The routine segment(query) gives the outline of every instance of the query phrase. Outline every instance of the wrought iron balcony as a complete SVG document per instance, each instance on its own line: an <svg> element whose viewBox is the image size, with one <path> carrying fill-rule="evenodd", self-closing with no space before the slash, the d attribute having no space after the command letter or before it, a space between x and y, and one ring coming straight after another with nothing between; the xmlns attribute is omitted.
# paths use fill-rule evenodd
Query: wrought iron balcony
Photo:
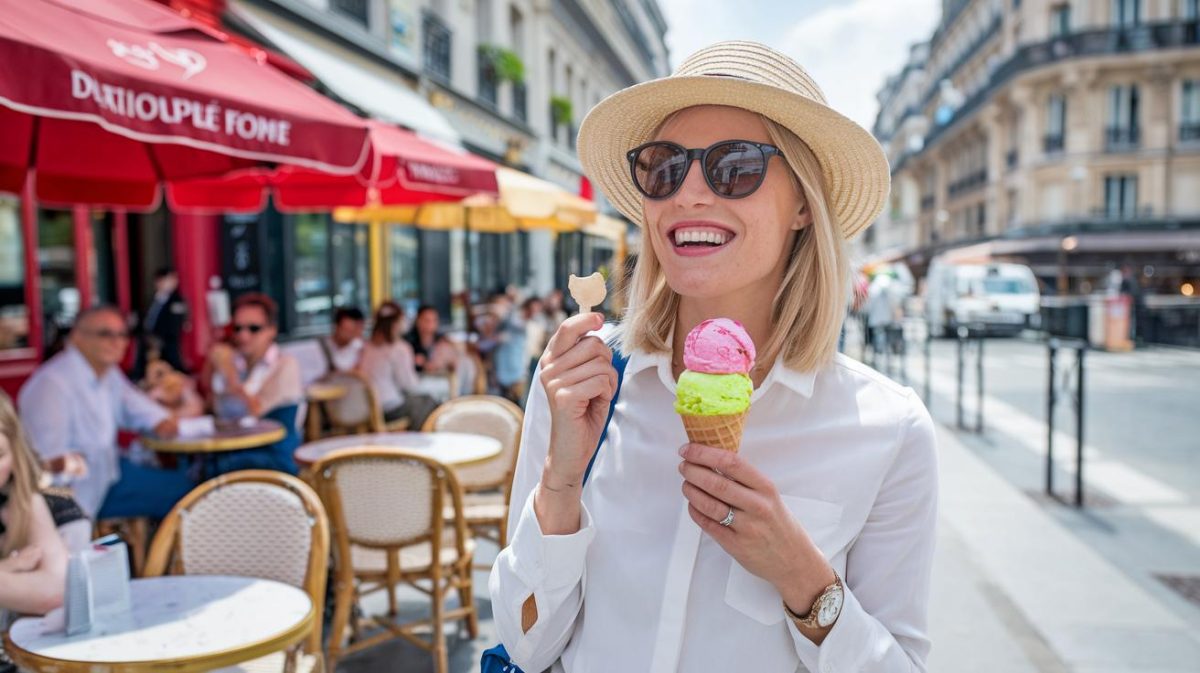
<svg viewBox="0 0 1200 673"><path fill-rule="evenodd" d="M423 20L423 38L424 70L431 77L444 83L449 83L451 76L451 61L452 31L439 17L431 13L425 13Z"/></svg>

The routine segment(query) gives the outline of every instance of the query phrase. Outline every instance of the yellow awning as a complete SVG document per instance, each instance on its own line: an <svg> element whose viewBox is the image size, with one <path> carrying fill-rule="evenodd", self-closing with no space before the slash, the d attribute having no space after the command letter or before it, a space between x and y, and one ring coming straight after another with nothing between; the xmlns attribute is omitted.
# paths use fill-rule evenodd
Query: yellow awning
<svg viewBox="0 0 1200 673"><path fill-rule="evenodd" d="M333 213L337 221L379 221L414 224L421 228L441 230L468 228L472 231L491 233L507 233L519 230L549 229L560 233L574 231L597 220L595 204L552 183L515 170L501 167L497 171L499 198L483 195L473 196L458 202L445 202L406 206L369 206L362 208L339 208Z"/></svg>
<svg viewBox="0 0 1200 673"><path fill-rule="evenodd" d="M581 231L586 234L604 238L619 243L625 241L627 231L626 222L621 219L602 214L598 214L595 221L582 227Z"/></svg>

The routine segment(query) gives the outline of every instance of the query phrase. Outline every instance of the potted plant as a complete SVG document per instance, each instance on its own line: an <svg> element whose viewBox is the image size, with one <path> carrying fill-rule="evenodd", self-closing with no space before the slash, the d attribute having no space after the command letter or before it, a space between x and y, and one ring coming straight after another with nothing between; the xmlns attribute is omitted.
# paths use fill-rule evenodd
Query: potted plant
<svg viewBox="0 0 1200 673"><path fill-rule="evenodd" d="M550 102L553 118L556 124L563 125L569 124L574 120L573 109L573 104L571 100L564 96L552 96Z"/></svg>
<svg viewBox="0 0 1200 673"><path fill-rule="evenodd" d="M524 64L518 55L511 50L494 45L479 45L479 51L485 62L489 63L498 81L507 81L517 84L524 83L525 71Z"/></svg>

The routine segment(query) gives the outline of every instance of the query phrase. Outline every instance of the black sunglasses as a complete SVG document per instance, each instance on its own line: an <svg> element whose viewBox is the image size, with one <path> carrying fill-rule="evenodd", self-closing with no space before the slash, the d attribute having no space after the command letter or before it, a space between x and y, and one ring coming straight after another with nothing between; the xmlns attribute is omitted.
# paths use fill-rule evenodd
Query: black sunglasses
<svg viewBox="0 0 1200 673"><path fill-rule="evenodd" d="M236 333L247 331L253 334L257 334L266 328L266 325L258 324L235 324L232 330Z"/></svg>
<svg viewBox="0 0 1200 673"><path fill-rule="evenodd" d="M85 335L95 338L107 340L125 340L130 338L130 333L127 331L117 331L105 329L93 329L91 330L82 330Z"/></svg>
<svg viewBox="0 0 1200 673"><path fill-rule="evenodd" d="M627 155L634 184L644 196L656 200L668 198L680 188L694 160L700 160L706 182L715 194L724 198L734 199L749 196L761 186L771 156L783 155L776 146L744 140L720 141L704 149L688 149L672 142L654 141L630 150Z"/></svg>

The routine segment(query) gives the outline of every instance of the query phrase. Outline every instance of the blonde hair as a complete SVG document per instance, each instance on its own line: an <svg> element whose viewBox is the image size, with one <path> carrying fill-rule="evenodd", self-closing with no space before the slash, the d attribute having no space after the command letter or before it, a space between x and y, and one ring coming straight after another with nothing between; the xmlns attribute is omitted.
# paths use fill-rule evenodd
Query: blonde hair
<svg viewBox="0 0 1200 673"><path fill-rule="evenodd" d="M782 357L785 365L799 371L813 371L832 361L845 312L850 273L846 242L828 202L821 166L808 146L790 130L760 115L773 144L781 150L794 185L803 197L811 217L811 223L794 236L786 268L771 308L771 334L767 343L759 345L759 354L768 358ZM627 311L617 331L621 350L626 353L639 349L654 352L671 352L670 338L675 324L680 297L668 284L652 245L647 242L643 245L627 289Z"/></svg>
<svg viewBox="0 0 1200 673"><path fill-rule="evenodd" d="M38 486L39 472L38 462L27 440L18 416L11 400L4 392L0 391L0 434L7 438L12 459L12 468L8 483L0 485L0 489L9 496L5 508L8 513L8 521L3 543L0 547L0 554L6 557L13 551L25 547L28 543L33 515L32 507L39 490Z"/></svg>

